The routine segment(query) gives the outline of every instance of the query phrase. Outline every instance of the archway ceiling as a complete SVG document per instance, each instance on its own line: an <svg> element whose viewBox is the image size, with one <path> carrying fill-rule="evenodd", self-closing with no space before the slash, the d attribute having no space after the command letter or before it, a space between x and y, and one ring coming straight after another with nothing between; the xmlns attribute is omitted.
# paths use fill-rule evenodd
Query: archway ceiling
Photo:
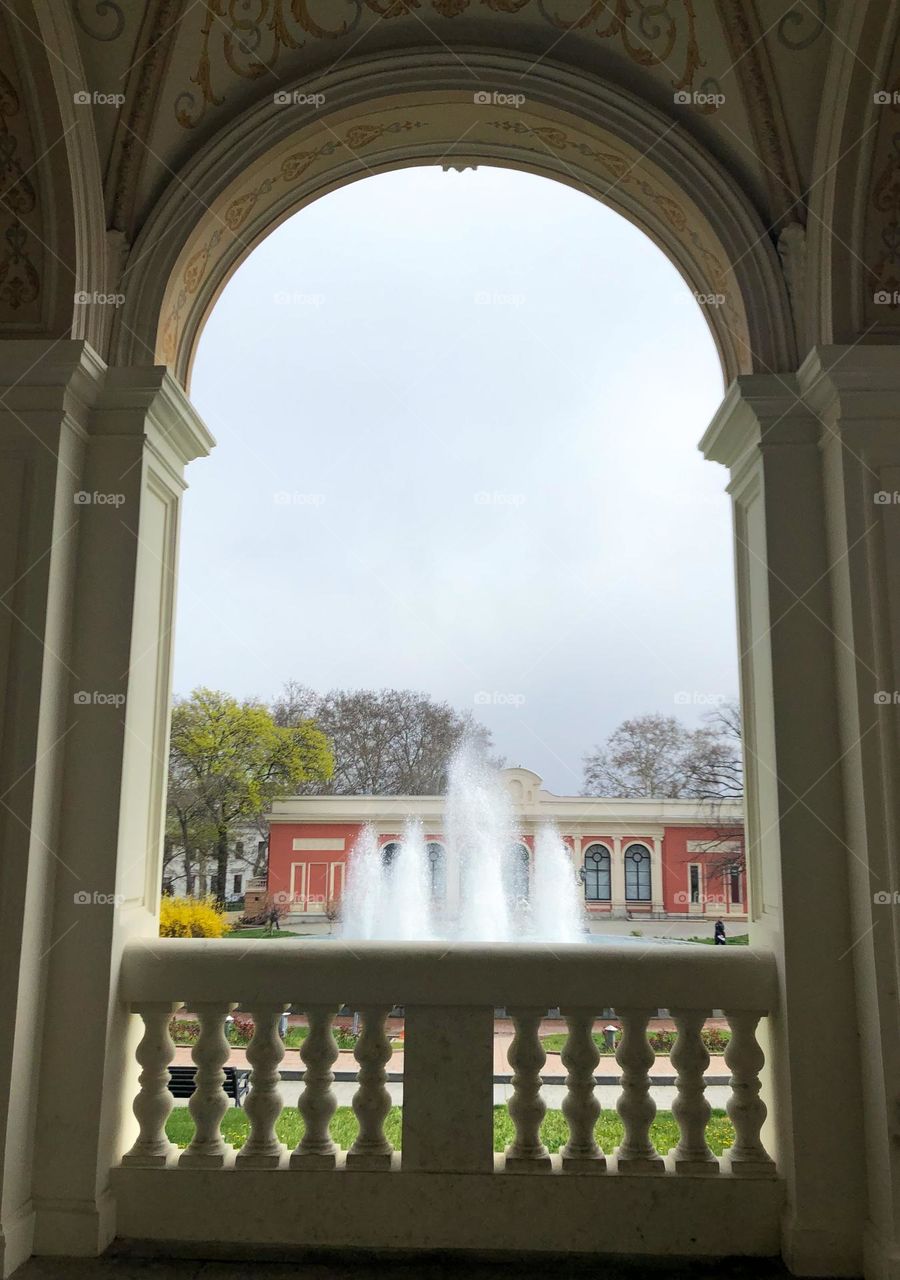
<svg viewBox="0 0 900 1280"><path fill-rule="evenodd" d="M836 0L756 0L665 0L651 5L632 0L344 0L152 0L146 4L101 0L74 0L81 50L90 87L100 94L125 93L124 108L95 112L110 224L133 240L158 193L201 147L255 102L301 80L314 93L316 80L343 60L415 47L453 50L465 66L467 49L524 52L600 76L643 97L700 140L747 192L767 227L805 217L795 198L810 181L822 84L838 18ZM515 84L486 84L473 69L472 91L516 92ZM675 102L676 94L690 95L690 102Z"/></svg>

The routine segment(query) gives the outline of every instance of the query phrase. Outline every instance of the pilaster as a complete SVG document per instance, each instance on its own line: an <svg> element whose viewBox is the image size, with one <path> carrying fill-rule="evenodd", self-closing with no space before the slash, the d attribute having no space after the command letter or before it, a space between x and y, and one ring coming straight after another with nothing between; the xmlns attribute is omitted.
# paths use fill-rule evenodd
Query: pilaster
<svg viewBox="0 0 900 1280"><path fill-rule="evenodd" d="M865 1191L861 1149L862 1099L859 1061L847 1054L823 1054L814 1049L824 1025L837 1026L851 1045L859 1027L852 952L857 939L848 905L848 865L859 854L848 837L841 780L843 745L837 714L837 683L830 552L826 539L826 499L820 445L825 428L800 376L757 375L740 378L732 385L701 446L707 457L727 465L731 471L744 736L752 942L770 946L779 956L782 1004L772 1024L766 1087L772 1101L767 1142L777 1139L789 1189L784 1228L784 1254L798 1274L856 1274L861 1268L861 1228ZM820 1125L823 1107L832 1122Z"/></svg>
<svg viewBox="0 0 900 1280"><path fill-rule="evenodd" d="M213 441L179 388L163 369L108 370L84 342L2 344L0 446L4 454L3 479L19 497L2 508L14 551L3 568L7 620L0 649L0 703L5 702L0 768L6 798L2 815L3 945L21 932L22 957L2 992L5 1025L16 1026L4 1071L16 1104L5 1127L4 1221L28 1204L34 1249L47 1253L80 1253L103 1249L115 1230L106 1170L133 1138L133 1122L121 1111L121 1092L133 1051L115 996L119 952L126 938L155 933L170 696L171 643L179 508L186 462L209 451Z"/></svg>

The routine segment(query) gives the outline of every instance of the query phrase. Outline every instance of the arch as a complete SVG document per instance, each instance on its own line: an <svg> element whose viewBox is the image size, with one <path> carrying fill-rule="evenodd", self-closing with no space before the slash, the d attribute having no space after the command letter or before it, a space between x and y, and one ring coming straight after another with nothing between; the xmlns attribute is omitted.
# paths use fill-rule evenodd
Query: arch
<svg viewBox="0 0 900 1280"><path fill-rule="evenodd" d="M379 850L382 864L385 868L392 868L399 854L401 847L401 842L396 840L390 840L381 845Z"/></svg>
<svg viewBox="0 0 900 1280"><path fill-rule="evenodd" d="M625 902L651 903L653 890L652 875L652 856L650 848L642 842L637 841L627 844L623 854L625 877Z"/></svg>
<svg viewBox="0 0 900 1280"><path fill-rule="evenodd" d="M429 880L429 889L433 901L442 902L446 897L446 851L443 843L435 840L428 840L426 844L427 868Z"/></svg>
<svg viewBox="0 0 900 1280"><path fill-rule="evenodd" d="M87 305L84 300L104 295L108 279L108 260L99 161L93 129L84 126L87 108L80 100L86 83L68 6L36 6L25 20L9 11L0 14L0 137L4 144L4 198L0 208L0 327L3 338L63 337L86 338L100 352L111 326L111 305Z"/></svg>
<svg viewBox="0 0 900 1280"><path fill-rule="evenodd" d="M617 87L544 60L534 67L521 55L467 51L466 64L479 70L483 83L519 83L524 105L487 107L475 101L470 75L449 53L423 49L342 64L330 74L323 111L259 102L201 148L159 200L135 244L124 272L126 301L116 319L111 359L118 363L143 363L149 349L187 387L195 346L206 317L231 274L255 245L283 220L324 193L367 175L415 164L498 164L554 178L601 200L647 232L700 297L715 300L703 308L727 379L751 371L795 368L796 360L789 308L776 253L749 201L699 144L655 108ZM197 197L186 215L185 190Z"/></svg>
<svg viewBox="0 0 900 1280"><path fill-rule="evenodd" d="M507 898L513 903L528 899L530 895L530 873L531 857L529 847L522 841L515 841L508 847L503 867L505 887Z"/></svg>
<svg viewBox="0 0 900 1280"><path fill-rule="evenodd" d="M900 104L900 12L897 8L864 2L836 9L834 41L822 96L832 107L820 116L813 171L823 176L810 187L804 287L806 323L801 331L801 356L815 344L896 343L900 337L900 270L897 259L897 216L895 192L900 170L900 149L896 143ZM887 104L877 100L882 94L891 98Z"/></svg>
<svg viewBox="0 0 900 1280"><path fill-rule="evenodd" d="M611 901L611 877L612 855L610 848L602 842L593 842L584 850L584 895L586 901L601 902Z"/></svg>

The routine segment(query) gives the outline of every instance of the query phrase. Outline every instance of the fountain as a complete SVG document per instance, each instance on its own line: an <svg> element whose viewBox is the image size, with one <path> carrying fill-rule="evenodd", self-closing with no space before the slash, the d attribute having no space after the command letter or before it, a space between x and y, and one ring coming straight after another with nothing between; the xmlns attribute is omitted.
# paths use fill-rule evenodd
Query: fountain
<svg viewBox="0 0 900 1280"><path fill-rule="evenodd" d="M524 846L516 826L513 806L498 772L471 749L462 749L451 763L444 819L444 897L437 902L431 892L432 872L424 831L418 818L407 820L398 847L386 858L372 826L364 828L350 855L344 903L342 935L349 938L377 940L425 940L452 939L477 942L540 941L554 943L584 942L587 928L579 888L568 847L550 823L536 833L532 892L529 896Z"/></svg>

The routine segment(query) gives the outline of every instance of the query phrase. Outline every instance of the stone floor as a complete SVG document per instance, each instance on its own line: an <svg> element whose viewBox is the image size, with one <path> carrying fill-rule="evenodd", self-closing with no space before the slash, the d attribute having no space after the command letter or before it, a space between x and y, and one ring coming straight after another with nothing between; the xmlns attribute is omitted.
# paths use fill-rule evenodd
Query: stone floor
<svg viewBox="0 0 900 1280"><path fill-rule="evenodd" d="M377 1280L546 1280L549 1274L564 1280L570 1276L604 1280L727 1280L788 1280L789 1274L779 1261L742 1258L705 1261L694 1259L626 1259L509 1257L477 1258L448 1255L433 1255L402 1259L350 1253L340 1260L320 1255L292 1261L206 1261L198 1259L141 1258L126 1252L112 1252L97 1260L33 1259L16 1273L16 1280Z"/></svg>

